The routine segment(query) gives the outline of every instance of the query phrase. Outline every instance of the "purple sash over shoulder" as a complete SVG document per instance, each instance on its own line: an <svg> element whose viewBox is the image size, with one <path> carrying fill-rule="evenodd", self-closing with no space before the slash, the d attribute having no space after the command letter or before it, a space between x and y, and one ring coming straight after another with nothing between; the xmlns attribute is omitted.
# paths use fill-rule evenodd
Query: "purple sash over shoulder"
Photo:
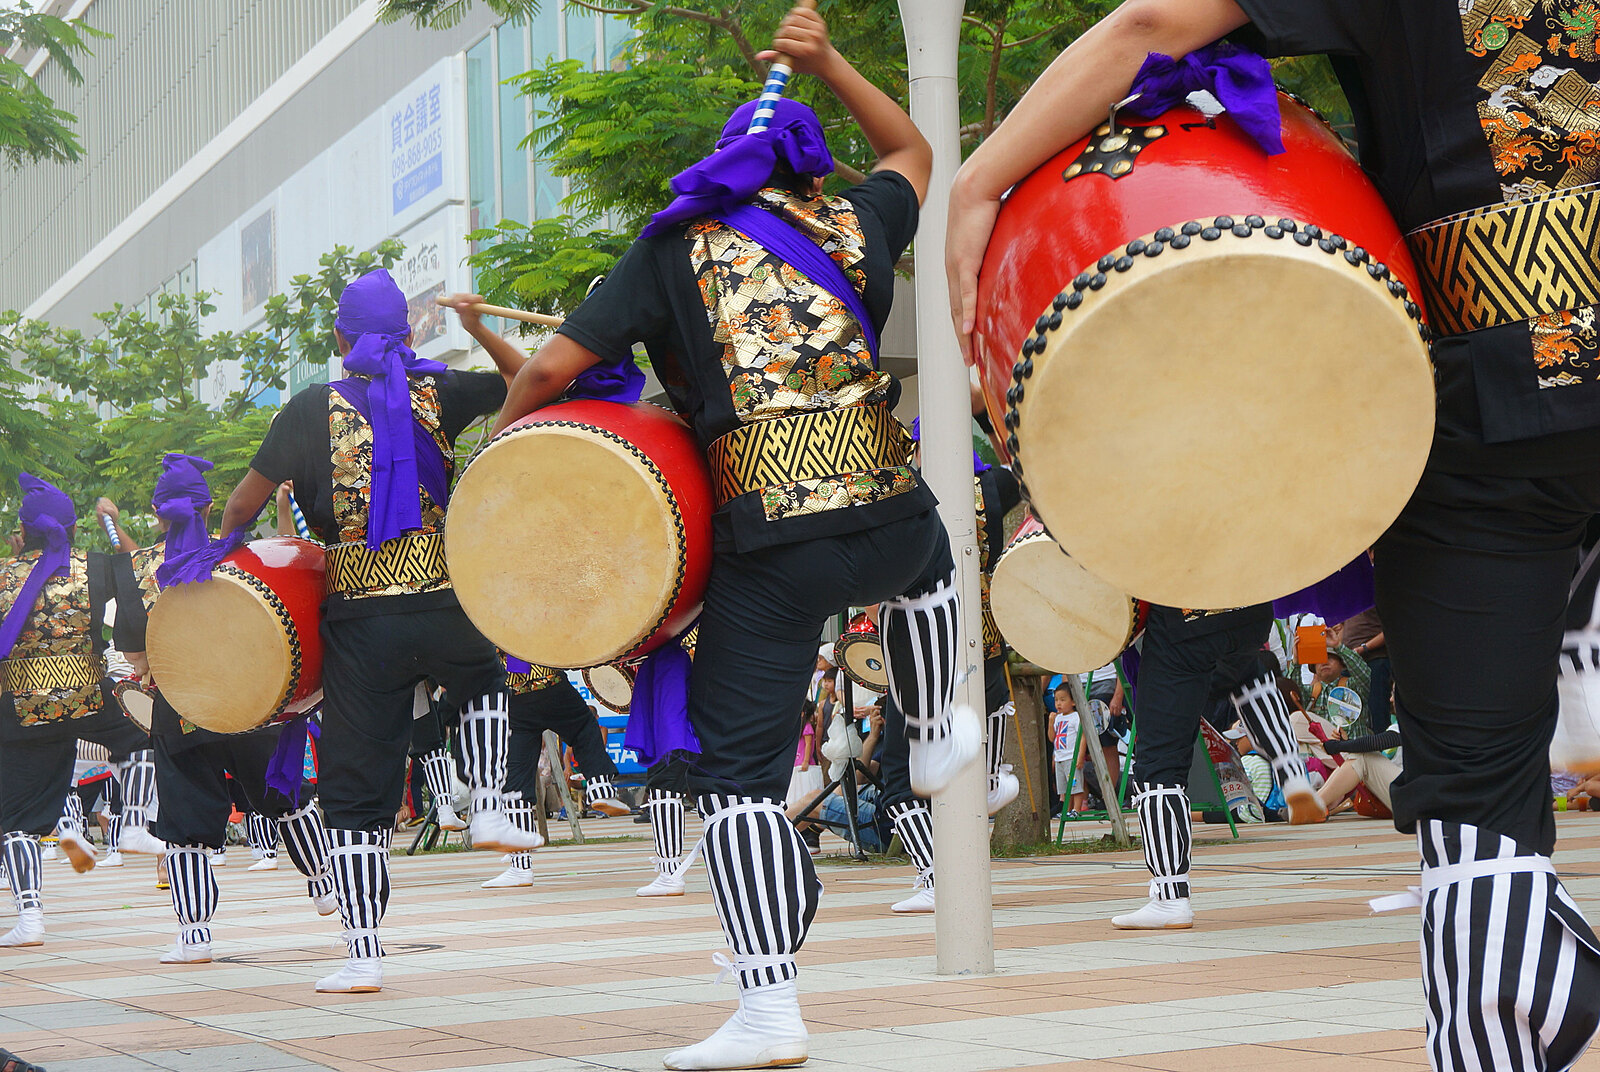
<svg viewBox="0 0 1600 1072"><path fill-rule="evenodd" d="M857 320L875 368L878 364L879 350L877 331L860 295L833 258L792 225L775 214L750 204L743 204L712 215L714 219L745 234L765 249L780 257L840 301Z"/></svg>
<svg viewBox="0 0 1600 1072"><path fill-rule="evenodd" d="M675 752L684 752L699 755L703 749L688 716L688 701L693 666L691 658L678 642L671 642L646 657L636 674L624 746L637 752L642 763L648 767Z"/></svg>
<svg viewBox="0 0 1600 1072"><path fill-rule="evenodd" d="M419 482L436 504L442 507L447 504L450 492L447 470L442 450L429 432L419 422L412 420L412 426ZM357 378L346 378L330 382L329 386L340 394L368 424L372 424L372 412L368 397L369 381Z"/></svg>

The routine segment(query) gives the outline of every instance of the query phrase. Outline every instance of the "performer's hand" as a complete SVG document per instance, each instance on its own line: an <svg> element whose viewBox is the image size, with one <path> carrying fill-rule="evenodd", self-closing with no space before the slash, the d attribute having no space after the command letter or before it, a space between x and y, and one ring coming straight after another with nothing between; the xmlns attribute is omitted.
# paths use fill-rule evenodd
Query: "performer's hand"
<svg viewBox="0 0 1600 1072"><path fill-rule="evenodd" d="M20 556L23 552L23 547L24 541L22 532L18 529L7 535L7 541L13 556Z"/></svg>
<svg viewBox="0 0 1600 1072"><path fill-rule="evenodd" d="M841 58L829 39L826 22L815 11L795 6L786 16L775 34L772 48L758 54L758 59L771 63L779 54L788 55L796 73L819 75Z"/></svg>
<svg viewBox="0 0 1600 1072"><path fill-rule="evenodd" d="M471 306L485 303L484 297L476 294L456 293L442 299L440 303L456 311L464 327L471 333L481 328L481 315L472 309Z"/></svg>
<svg viewBox="0 0 1600 1072"><path fill-rule="evenodd" d="M952 319L965 363L971 367L975 360L972 350L972 335L975 324L979 270L994 228L1000 205L999 199L979 195L958 175L951 191L946 244L946 269Z"/></svg>
<svg viewBox="0 0 1600 1072"><path fill-rule="evenodd" d="M109 517L114 521L120 521L120 511L113 501L103 496L97 500L95 509L98 517Z"/></svg>

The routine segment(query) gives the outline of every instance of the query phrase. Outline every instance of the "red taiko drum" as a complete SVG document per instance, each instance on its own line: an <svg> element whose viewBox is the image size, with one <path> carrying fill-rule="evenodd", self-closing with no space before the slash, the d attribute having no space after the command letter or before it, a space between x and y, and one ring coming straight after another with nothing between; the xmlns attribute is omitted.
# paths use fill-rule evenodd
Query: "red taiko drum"
<svg viewBox="0 0 1600 1072"><path fill-rule="evenodd" d="M1035 517L1027 517L997 564L990 583L990 601L995 620L1007 642L1030 662L1058 673L1088 673L1108 665L1143 633L1150 606L1091 574L1059 547Z"/></svg>
<svg viewBox="0 0 1600 1072"><path fill-rule="evenodd" d="M888 671L879 631L874 620L863 610L851 618L844 633L834 646L834 662L853 682L873 692L886 693L889 686Z"/></svg>
<svg viewBox="0 0 1600 1072"><path fill-rule="evenodd" d="M500 649L532 663L566 670L593 667L645 655L687 629L700 611L711 565L713 492L705 456L687 425L668 411L654 405L578 400L548 406L517 422L489 443L466 467L452 496L445 532L446 558L453 587L466 614Z"/></svg>
<svg viewBox="0 0 1600 1072"><path fill-rule="evenodd" d="M1364 552L1396 517L1418 481L1431 445L1434 407L1432 371L1417 303L1417 272L1385 204L1338 136L1307 108L1282 96L1284 154L1269 157L1224 115L1211 123L1185 106L1152 121L1108 123L1049 162L1011 191L1002 208L981 270L974 344L987 402L1035 510L1065 550L1091 573L1125 592L1173 607L1219 608L1256 604L1312 585ZM1308 440L1336 447L1315 450L1317 485L1341 489L1302 509L1309 470L1294 458Z"/></svg>
<svg viewBox="0 0 1600 1072"><path fill-rule="evenodd" d="M252 541L221 560L209 581L163 588L150 611L146 650L152 675L161 694L181 716L199 727L219 733L244 732L306 712L320 702L322 691L321 605L325 596L324 548L311 540L282 536Z"/></svg>

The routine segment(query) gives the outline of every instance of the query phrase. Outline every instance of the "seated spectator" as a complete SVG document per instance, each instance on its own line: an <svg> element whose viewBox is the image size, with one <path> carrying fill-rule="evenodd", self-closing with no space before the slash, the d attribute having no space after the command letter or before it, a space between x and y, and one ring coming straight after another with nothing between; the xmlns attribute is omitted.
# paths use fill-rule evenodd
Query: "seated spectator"
<svg viewBox="0 0 1600 1072"><path fill-rule="evenodd" d="M1319 792L1330 813L1359 786L1365 785L1377 800L1392 811L1391 786L1402 770L1401 752L1396 752L1393 760L1384 754L1387 750L1399 748L1401 742L1399 730L1391 730L1348 740L1330 739L1324 744L1327 752L1342 759L1343 763L1329 775Z"/></svg>
<svg viewBox="0 0 1600 1072"><path fill-rule="evenodd" d="M881 746L885 725L883 710L880 704L869 709L869 729L862 741L859 757L861 766L854 770L852 776L856 783L856 824L860 842L855 845L863 852L878 853L884 852L890 839L886 814L880 819L878 787L873 782L881 767ZM814 854L818 851L817 837L824 826L849 841L848 804L842 788L834 789L817 811L815 820L798 821L797 826ZM787 813L793 822L806 813L806 803L802 801L789 806Z"/></svg>
<svg viewBox="0 0 1600 1072"><path fill-rule="evenodd" d="M1284 799L1273 775L1269 761L1258 752L1242 720L1236 720L1234 725L1223 731L1223 735L1240 754L1241 764L1254 794L1261 803L1264 816L1268 822L1286 822L1288 817Z"/></svg>

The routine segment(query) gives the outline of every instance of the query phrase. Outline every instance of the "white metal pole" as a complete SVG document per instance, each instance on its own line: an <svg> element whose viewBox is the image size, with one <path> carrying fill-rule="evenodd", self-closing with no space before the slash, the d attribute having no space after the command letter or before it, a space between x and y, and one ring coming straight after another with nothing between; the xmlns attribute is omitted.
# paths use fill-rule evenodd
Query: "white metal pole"
<svg viewBox="0 0 1600 1072"><path fill-rule="evenodd" d="M981 597L973 483L969 381L949 318L943 264L949 191L960 160L957 61L962 0L899 0L908 51L911 115L933 148L933 170L915 248L919 403L922 433L922 473L940 500L940 513L952 542L963 603L961 638L962 668L972 670L957 691L957 701L982 714L985 709L980 615ZM992 904L985 772L981 762L973 764L932 803L937 880L936 947L939 974L988 974L994 971Z"/></svg>

